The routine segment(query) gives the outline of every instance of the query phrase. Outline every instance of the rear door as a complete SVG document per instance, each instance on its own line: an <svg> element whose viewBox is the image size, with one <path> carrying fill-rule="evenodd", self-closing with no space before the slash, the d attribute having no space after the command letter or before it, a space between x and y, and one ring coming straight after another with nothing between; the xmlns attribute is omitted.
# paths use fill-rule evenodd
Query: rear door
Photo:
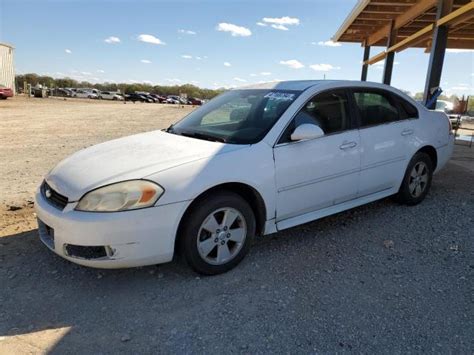
<svg viewBox="0 0 474 355"><path fill-rule="evenodd" d="M392 93L381 89L359 88L352 90L353 96L354 111L358 113L359 119L359 126L362 150L360 179L358 196L360 197L387 190L397 188L402 180L409 158L410 146L413 138L414 128L411 120L401 110L400 104Z"/></svg>

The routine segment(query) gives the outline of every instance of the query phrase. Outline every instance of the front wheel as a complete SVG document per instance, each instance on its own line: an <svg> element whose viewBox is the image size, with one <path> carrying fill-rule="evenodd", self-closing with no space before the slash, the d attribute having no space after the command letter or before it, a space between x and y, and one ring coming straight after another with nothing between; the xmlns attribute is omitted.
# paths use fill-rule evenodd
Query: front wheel
<svg viewBox="0 0 474 355"><path fill-rule="evenodd" d="M398 195L397 195L399 202L409 205L415 205L424 200L429 191L431 185L433 172L433 164L430 157L425 153L418 151L411 160L408 166L401 186Z"/></svg>
<svg viewBox="0 0 474 355"><path fill-rule="evenodd" d="M251 245L256 229L255 217L252 209L246 201L237 194L230 192L223 192L204 198L186 215L178 237L183 255L188 264L196 271L202 274L209 275L219 274L227 271L238 265L247 253Z"/></svg>

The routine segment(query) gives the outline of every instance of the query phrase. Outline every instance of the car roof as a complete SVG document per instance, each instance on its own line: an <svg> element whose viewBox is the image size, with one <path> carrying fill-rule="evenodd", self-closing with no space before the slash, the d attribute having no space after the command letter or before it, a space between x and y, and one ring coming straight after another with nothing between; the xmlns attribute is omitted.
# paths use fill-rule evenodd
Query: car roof
<svg viewBox="0 0 474 355"><path fill-rule="evenodd" d="M303 91L311 87L323 85L338 84L344 86L348 85L351 86L356 86L376 88L387 89L395 89L392 87L384 84L373 82L362 81L352 80L295 80L293 81L276 81L245 86L235 88L236 90L243 89L263 89L286 90L292 90Z"/></svg>
<svg viewBox="0 0 474 355"><path fill-rule="evenodd" d="M407 95L397 88L385 84L374 82L354 80L296 80L294 81L276 81L245 86L234 88L234 90L258 89L275 90L287 90L304 91L312 87L319 86L331 87L332 83L336 89L336 87L356 87L388 90L393 93L395 93L409 101L417 107L426 109L426 107L420 103L416 102L413 98Z"/></svg>

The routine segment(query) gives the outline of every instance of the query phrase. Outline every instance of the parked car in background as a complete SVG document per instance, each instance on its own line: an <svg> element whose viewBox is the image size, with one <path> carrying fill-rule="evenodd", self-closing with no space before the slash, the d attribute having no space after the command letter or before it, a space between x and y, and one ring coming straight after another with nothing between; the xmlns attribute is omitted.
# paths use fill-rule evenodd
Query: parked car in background
<svg viewBox="0 0 474 355"><path fill-rule="evenodd" d="M74 93L74 97L78 98L82 98L97 99L100 97L95 93L88 91L80 89L79 89Z"/></svg>
<svg viewBox="0 0 474 355"><path fill-rule="evenodd" d="M451 156L454 140L446 114L428 110L397 89L381 84L355 81L307 80L263 84L227 91L195 110L165 131L159 130L117 139L84 149L65 159L48 173L35 196L40 238L49 249L68 260L82 265L103 268L131 267L169 262L178 251L191 267L202 274L218 274L234 268L246 255L255 236L270 234L393 195L403 204L415 205L423 201L430 189L433 175L443 168Z"/></svg>
<svg viewBox="0 0 474 355"><path fill-rule="evenodd" d="M461 127L462 121L462 116L459 114L454 113L454 104L451 102L443 100L437 100L436 106L435 110L443 112L447 114L449 118L452 125L453 129L457 129Z"/></svg>
<svg viewBox="0 0 474 355"><path fill-rule="evenodd" d="M179 96L171 95L167 96L167 98L166 103L175 104L180 104L181 102L179 98Z"/></svg>
<svg viewBox="0 0 474 355"><path fill-rule="evenodd" d="M130 101L135 103L136 102L151 102L144 96L136 93L132 93L130 94L126 94L125 97L125 101Z"/></svg>
<svg viewBox="0 0 474 355"><path fill-rule="evenodd" d="M102 91L99 96L100 99L106 100L123 101L124 99L124 97L118 93L116 92Z"/></svg>
<svg viewBox="0 0 474 355"><path fill-rule="evenodd" d="M167 98L166 97L155 94L151 94L149 95L153 97L153 98L157 100L157 102L162 103L166 103Z"/></svg>
<svg viewBox="0 0 474 355"><path fill-rule="evenodd" d="M190 105L201 105L203 104L202 100L197 98L192 98L192 97L187 99L187 104Z"/></svg>
<svg viewBox="0 0 474 355"><path fill-rule="evenodd" d="M9 97L13 97L13 91L12 89L0 84L0 99L6 100Z"/></svg>
<svg viewBox="0 0 474 355"><path fill-rule="evenodd" d="M72 97L73 95L72 91L69 90L64 88L56 88L50 90L50 95L60 97Z"/></svg>
<svg viewBox="0 0 474 355"><path fill-rule="evenodd" d="M135 92L140 95L141 95L147 99L147 102L152 103L159 103L159 100L149 93L147 92Z"/></svg>

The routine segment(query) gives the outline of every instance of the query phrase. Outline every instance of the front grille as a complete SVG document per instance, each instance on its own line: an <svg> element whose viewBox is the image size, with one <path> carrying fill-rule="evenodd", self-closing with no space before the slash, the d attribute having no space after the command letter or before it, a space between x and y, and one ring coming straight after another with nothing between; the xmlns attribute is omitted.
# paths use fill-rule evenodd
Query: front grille
<svg viewBox="0 0 474 355"><path fill-rule="evenodd" d="M62 210L64 209L68 202L68 198L67 197L60 194L53 189L48 185L46 181L44 181L41 187L41 192L43 196L50 204L59 209Z"/></svg>
<svg viewBox="0 0 474 355"><path fill-rule="evenodd" d="M73 257L85 259L97 259L107 257L107 252L105 246L84 246L69 244L65 244L65 249L68 256Z"/></svg>
<svg viewBox="0 0 474 355"><path fill-rule="evenodd" d="M38 224L38 230L40 238L41 241L47 246L51 249L54 249L54 229L47 225L39 219L37 220Z"/></svg>

